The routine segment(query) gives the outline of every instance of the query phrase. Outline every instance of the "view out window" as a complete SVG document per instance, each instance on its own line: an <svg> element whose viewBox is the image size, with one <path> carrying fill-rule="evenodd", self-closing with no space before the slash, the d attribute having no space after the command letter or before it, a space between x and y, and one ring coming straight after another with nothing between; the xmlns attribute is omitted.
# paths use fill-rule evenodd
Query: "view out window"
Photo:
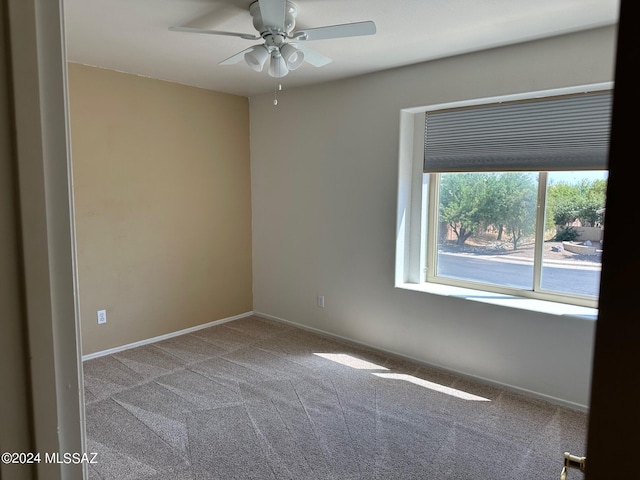
<svg viewBox="0 0 640 480"><path fill-rule="evenodd" d="M482 288L479 284L498 287L498 291L518 290L536 292L540 297L591 305L598 295L603 246L602 242L607 171L564 172L498 172L429 174L435 194L433 248L435 255L428 257L426 280Z"/></svg>
<svg viewBox="0 0 640 480"><path fill-rule="evenodd" d="M396 282L409 287L436 284L517 297L546 300L584 307L597 307L604 237L608 154L612 99L612 89L595 89L591 91L576 91L494 99L488 103L450 104L423 109L423 125L419 119L420 109L406 110L401 119L398 231ZM421 169L417 163L418 136L421 127L424 133Z"/></svg>

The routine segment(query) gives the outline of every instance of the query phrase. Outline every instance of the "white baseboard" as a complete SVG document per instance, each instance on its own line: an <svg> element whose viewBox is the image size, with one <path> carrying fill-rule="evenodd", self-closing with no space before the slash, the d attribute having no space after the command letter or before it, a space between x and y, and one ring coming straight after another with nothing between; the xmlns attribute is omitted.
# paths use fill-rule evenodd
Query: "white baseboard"
<svg viewBox="0 0 640 480"><path fill-rule="evenodd" d="M102 351L82 356L82 361L84 361L108 355L122 351L154 343L171 338L214 326L254 315L253 311L217 320L200 325L181 330L167 334L147 339Z"/></svg>
<svg viewBox="0 0 640 480"><path fill-rule="evenodd" d="M589 408L587 406L544 394L508 384L503 383L451 369L420 360L392 351L383 349L379 347L361 342L345 337L294 322L261 312L255 311L254 315L294 326L306 330L353 344L369 348L395 356L431 368L453 374L457 376L517 393L583 412L588 412Z"/></svg>

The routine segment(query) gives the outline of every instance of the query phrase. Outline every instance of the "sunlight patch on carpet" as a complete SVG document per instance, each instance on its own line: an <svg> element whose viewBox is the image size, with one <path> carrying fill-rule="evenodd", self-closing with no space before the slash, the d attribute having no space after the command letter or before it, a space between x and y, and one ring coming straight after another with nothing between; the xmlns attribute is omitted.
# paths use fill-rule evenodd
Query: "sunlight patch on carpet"
<svg viewBox="0 0 640 480"><path fill-rule="evenodd" d="M321 357L343 365L348 366L355 369L372 370L388 370L388 368L369 362L347 354L323 353L315 353L313 354Z"/></svg>
<svg viewBox="0 0 640 480"><path fill-rule="evenodd" d="M429 389L465 400L472 401L490 401L489 399L471 394L466 392L425 380L407 374L391 373L378 373L372 372L373 375L383 378L406 381Z"/></svg>

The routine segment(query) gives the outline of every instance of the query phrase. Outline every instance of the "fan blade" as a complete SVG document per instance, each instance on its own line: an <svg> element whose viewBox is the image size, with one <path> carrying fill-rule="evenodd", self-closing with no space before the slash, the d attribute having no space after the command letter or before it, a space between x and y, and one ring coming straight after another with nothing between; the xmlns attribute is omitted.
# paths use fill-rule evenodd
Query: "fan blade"
<svg viewBox="0 0 640 480"><path fill-rule="evenodd" d="M271 27L280 30L284 30L286 0L258 0L259 2L260 12L264 26Z"/></svg>
<svg viewBox="0 0 640 480"><path fill-rule="evenodd" d="M247 11L246 6L237 5L239 0L234 0L225 2L207 13L196 17L185 23L181 23L182 28L183 27L206 29L215 29L216 26L241 14L246 14Z"/></svg>
<svg viewBox="0 0 640 480"><path fill-rule="evenodd" d="M304 56L304 61L316 67L321 67L328 64L332 62L332 59L302 44L293 43L291 44L303 52Z"/></svg>
<svg viewBox="0 0 640 480"><path fill-rule="evenodd" d="M254 47L252 46L220 62L219 61L219 65L230 65L235 64L240 62L244 59L244 55L254 50Z"/></svg>
<svg viewBox="0 0 640 480"><path fill-rule="evenodd" d="M169 29L170 31L174 31L194 33L202 33L216 35L232 36L239 37L244 39L255 40L262 38L255 35L242 33L222 31L212 30L207 30L203 29L186 27L174 26L170 26Z"/></svg>
<svg viewBox="0 0 640 480"><path fill-rule="evenodd" d="M376 27L374 22L370 21L364 22L360 22L345 24L313 28L297 31L291 36L297 40L303 40L307 41L359 36L376 34Z"/></svg>

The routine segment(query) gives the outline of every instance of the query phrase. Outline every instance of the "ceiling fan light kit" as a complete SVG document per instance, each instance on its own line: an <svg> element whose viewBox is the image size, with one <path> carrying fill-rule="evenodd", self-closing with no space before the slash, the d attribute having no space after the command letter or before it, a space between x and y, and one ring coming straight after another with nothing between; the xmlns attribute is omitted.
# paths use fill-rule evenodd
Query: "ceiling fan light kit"
<svg viewBox="0 0 640 480"><path fill-rule="evenodd" d="M266 60L270 58L270 52L265 46L260 45L255 47L249 51L244 55L245 62L254 70L258 72L262 71Z"/></svg>
<svg viewBox="0 0 640 480"><path fill-rule="evenodd" d="M295 24L298 10L295 4L287 0L256 0L249 7L249 12L252 18L254 28L260 35L224 31L208 30L187 27L171 26L168 30L229 36L252 40L264 39L263 44L250 47L220 62L220 65L231 65L244 60L254 71L261 72L267 60L270 58L268 72L273 78L279 78L298 68L305 62L318 68L332 62L330 58L308 47L287 41L301 42L368 35L376 34L376 27L373 21L358 22L320 27L295 31Z"/></svg>
<svg viewBox="0 0 640 480"><path fill-rule="evenodd" d="M287 43L280 47L280 52L286 63L289 70L294 70L300 67L304 61L304 53L296 47L291 44Z"/></svg>
<svg viewBox="0 0 640 480"><path fill-rule="evenodd" d="M280 53L274 50L271 54L271 58L269 67L268 72L270 76L275 78L279 78L283 77L287 75L289 71L286 62Z"/></svg>

